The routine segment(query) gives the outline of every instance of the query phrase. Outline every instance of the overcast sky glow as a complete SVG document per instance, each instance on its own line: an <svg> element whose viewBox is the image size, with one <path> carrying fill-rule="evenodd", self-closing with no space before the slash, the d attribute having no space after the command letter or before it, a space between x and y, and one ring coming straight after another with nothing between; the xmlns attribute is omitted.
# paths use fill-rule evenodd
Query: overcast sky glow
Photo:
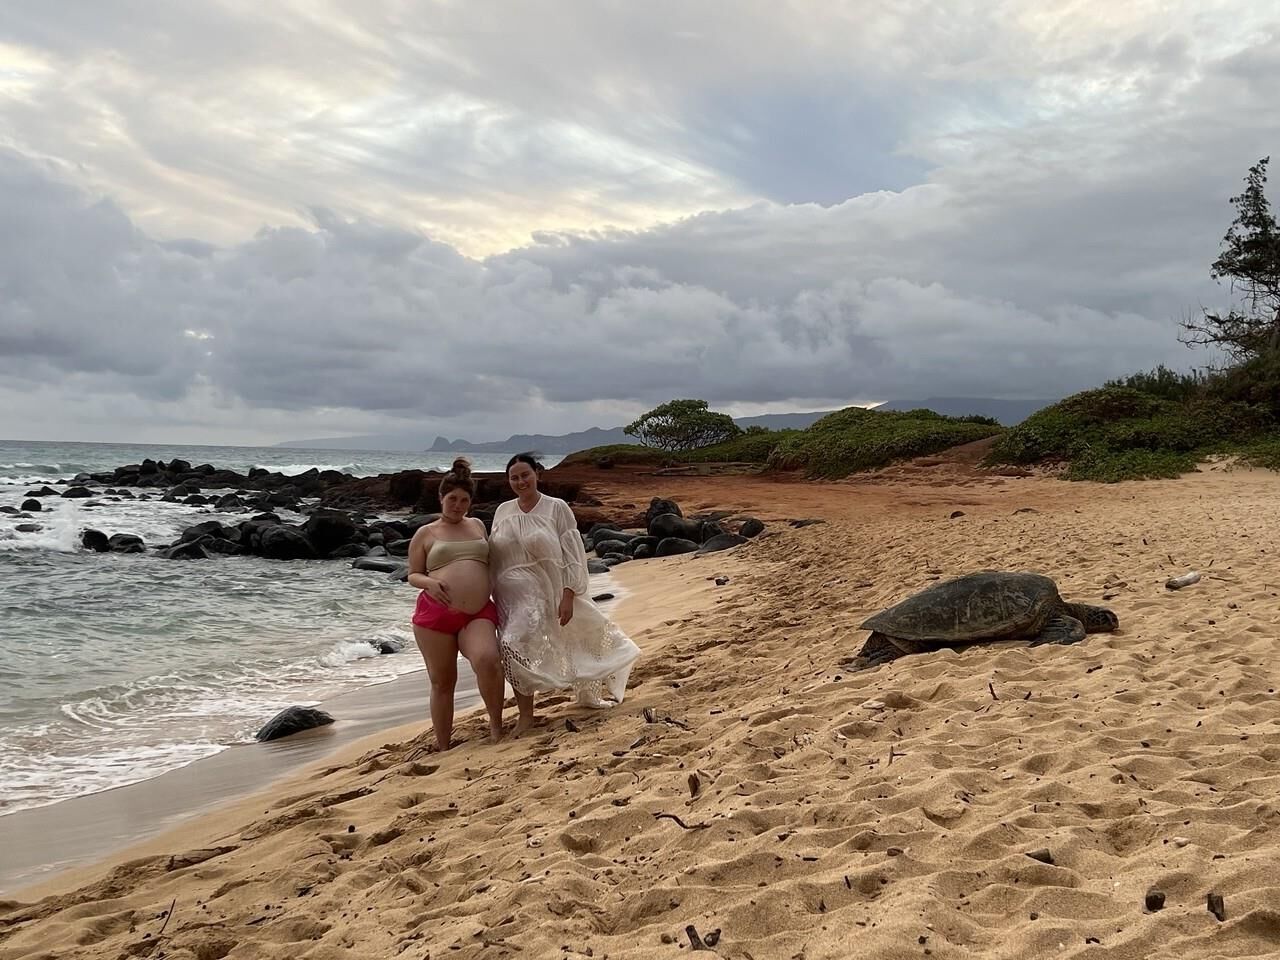
<svg viewBox="0 0 1280 960"><path fill-rule="evenodd" d="M820 2L427 2L8 0L0 11L0 438L242 443L411 430L477 439L615 425L672 396L699 396L732 413L754 413L936 395L1053 397L1164 361L1184 368L1205 360L1177 342L1177 319L1228 296L1207 277L1247 167L1280 145L1280 18L1272 3L1132 0L908 0L895 4Z"/></svg>

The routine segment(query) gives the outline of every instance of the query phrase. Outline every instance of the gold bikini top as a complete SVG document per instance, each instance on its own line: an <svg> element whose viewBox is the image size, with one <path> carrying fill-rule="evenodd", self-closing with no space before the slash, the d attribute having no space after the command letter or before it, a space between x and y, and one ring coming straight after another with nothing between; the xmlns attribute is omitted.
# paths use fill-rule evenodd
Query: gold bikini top
<svg viewBox="0 0 1280 960"><path fill-rule="evenodd" d="M439 540L433 543L427 558L427 571L431 572L457 560L468 559L488 564L489 548L488 541L482 538L477 539L450 541Z"/></svg>

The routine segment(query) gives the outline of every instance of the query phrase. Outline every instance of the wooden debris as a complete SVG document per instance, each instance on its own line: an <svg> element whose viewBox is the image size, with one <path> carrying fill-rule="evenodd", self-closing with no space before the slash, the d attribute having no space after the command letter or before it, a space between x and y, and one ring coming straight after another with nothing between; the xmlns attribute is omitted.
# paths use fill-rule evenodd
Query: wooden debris
<svg viewBox="0 0 1280 960"><path fill-rule="evenodd" d="M673 821L684 830L707 829L710 825L706 823L695 824L691 825L685 823L678 815L662 812L652 814L657 819L669 819Z"/></svg>
<svg viewBox="0 0 1280 960"><path fill-rule="evenodd" d="M157 939L162 936L169 922L173 915L174 910L176 906L176 896L171 902L170 908L166 911L164 922L160 930L157 935Z"/></svg>
<svg viewBox="0 0 1280 960"><path fill-rule="evenodd" d="M1207 897L1207 909L1220 922L1224 922L1226 919L1224 900L1221 894L1214 892L1210 892Z"/></svg>

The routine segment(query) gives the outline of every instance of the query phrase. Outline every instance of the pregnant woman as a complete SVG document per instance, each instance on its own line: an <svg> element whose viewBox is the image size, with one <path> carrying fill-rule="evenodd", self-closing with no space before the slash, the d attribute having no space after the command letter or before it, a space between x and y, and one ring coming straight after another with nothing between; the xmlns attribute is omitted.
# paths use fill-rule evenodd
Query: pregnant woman
<svg viewBox="0 0 1280 960"><path fill-rule="evenodd" d="M495 514L491 538L494 596L501 612L502 658L520 710L515 733L520 734L534 723L534 695L539 692L573 689L580 704L601 708L623 700L629 674L640 652L634 642L591 601L584 547L571 509L565 501L538 492L538 472L541 466L532 454L517 454L507 465L507 477L516 499L501 503Z"/></svg>
<svg viewBox="0 0 1280 960"><path fill-rule="evenodd" d="M504 680L496 633L498 614L490 595L489 547L483 522L467 516L476 490L468 460L460 457L440 482L441 518L418 529L410 542L408 583L420 590L412 620L416 642L425 661L431 684L431 715L437 748L443 751L451 746L458 653L469 660L489 716L491 742L501 739Z"/></svg>

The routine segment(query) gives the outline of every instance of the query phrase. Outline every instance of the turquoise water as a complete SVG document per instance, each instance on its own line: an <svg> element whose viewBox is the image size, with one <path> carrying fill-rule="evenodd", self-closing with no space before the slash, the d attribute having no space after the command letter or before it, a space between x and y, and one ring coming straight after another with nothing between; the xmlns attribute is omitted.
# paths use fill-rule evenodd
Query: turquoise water
<svg viewBox="0 0 1280 960"><path fill-rule="evenodd" d="M0 514L0 814L141 780L246 740L276 711L291 704L309 704L422 667L407 624L416 591L381 574L353 570L346 561L282 562L239 556L192 562L162 560L150 555L92 555L78 547L82 528L141 535L149 545L171 541L189 524L224 517L209 508L151 501L48 498L41 512L26 518ZM329 451L275 448L0 442L0 506L19 507L30 487L146 459L182 459L245 471L254 465L293 474L314 466L366 476L408 468L448 467L453 455L370 451ZM399 638L407 643L404 653L379 657L368 639ZM476 455L476 469L503 469L508 455ZM36 524L39 530L18 531L19 524Z"/></svg>

